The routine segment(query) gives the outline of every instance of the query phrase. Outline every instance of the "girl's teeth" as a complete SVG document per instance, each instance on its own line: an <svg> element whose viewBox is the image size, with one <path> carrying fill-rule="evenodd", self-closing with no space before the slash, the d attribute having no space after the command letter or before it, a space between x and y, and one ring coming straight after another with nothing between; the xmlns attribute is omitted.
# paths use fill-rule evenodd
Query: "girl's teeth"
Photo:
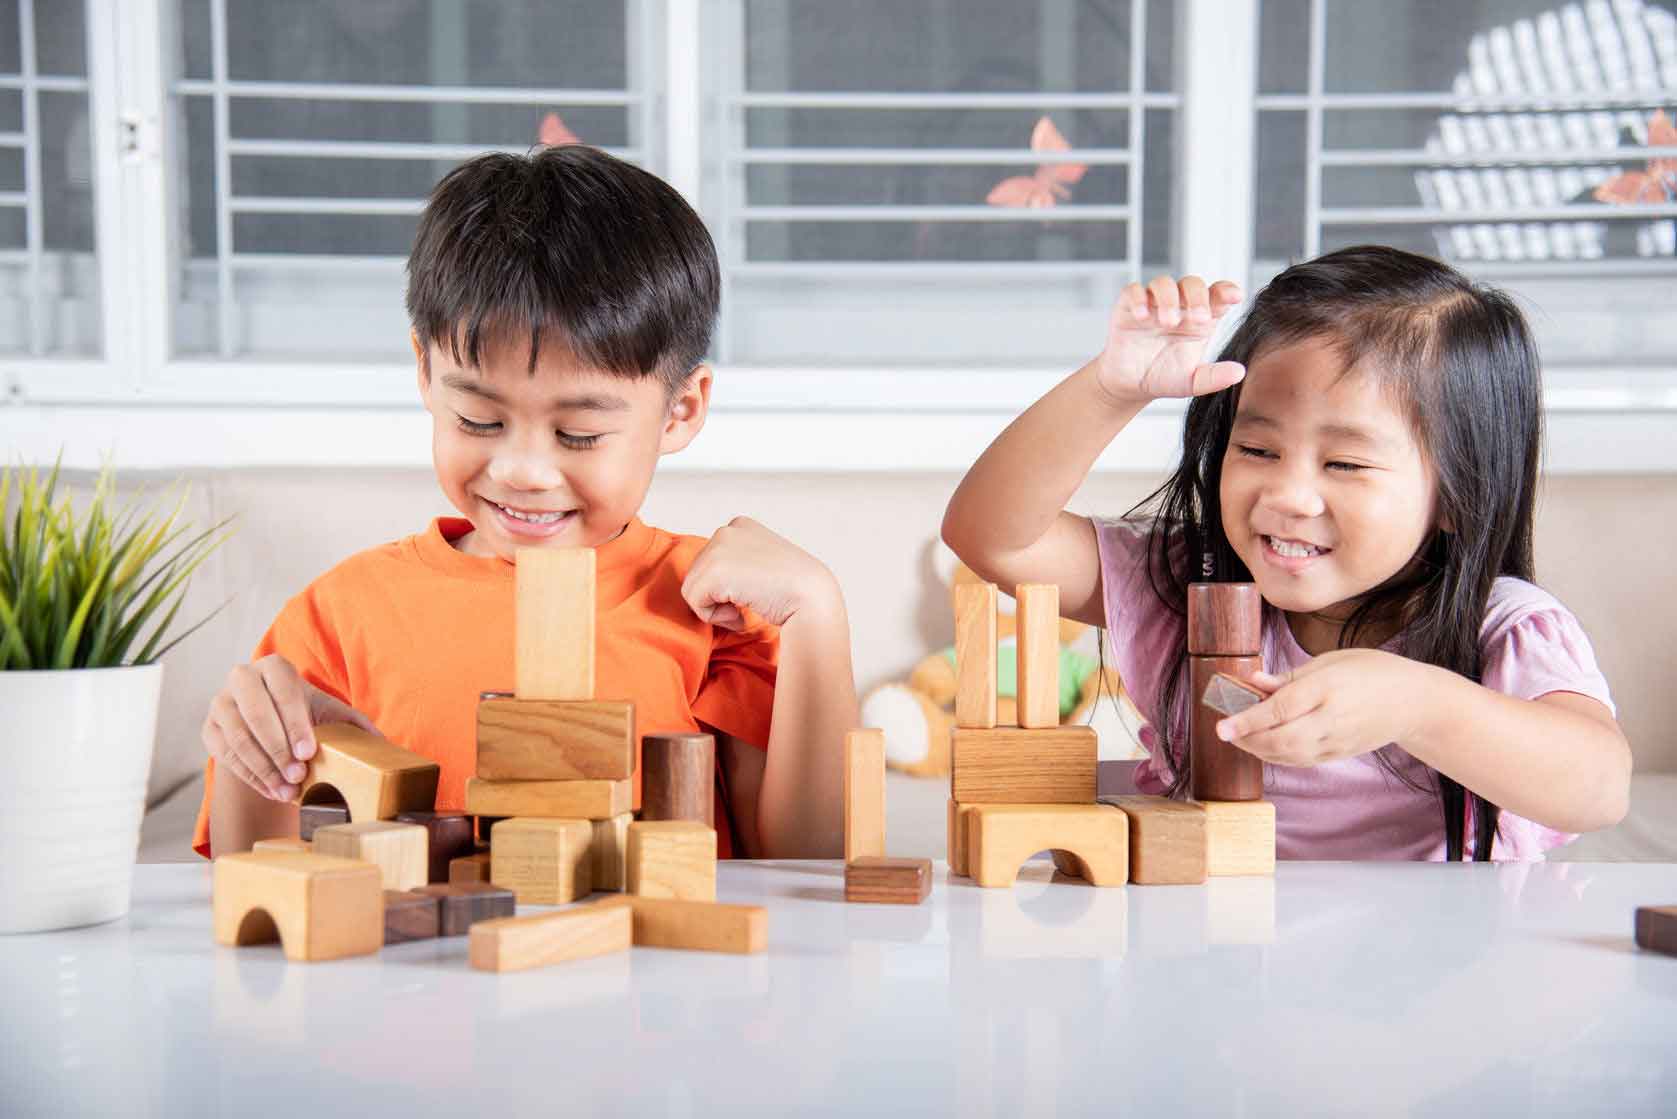
<svg viewBox="0 0 1677 1119"><path fill-rule="evenodd" d="M555 513L536 515L532 515L521 513L503 506L497 506L509 517L530 523L539 524L548 524L558 522L566 513Z"/></svg>
<svg viewBox="0 0 1677 1119"><path fill-rule="evenodd" d="M1272 537L1268 537L1269 544L1277 553L1283 556L1301 558L1320 554L1321 549L1311 545L1282 540Z"/></svg>

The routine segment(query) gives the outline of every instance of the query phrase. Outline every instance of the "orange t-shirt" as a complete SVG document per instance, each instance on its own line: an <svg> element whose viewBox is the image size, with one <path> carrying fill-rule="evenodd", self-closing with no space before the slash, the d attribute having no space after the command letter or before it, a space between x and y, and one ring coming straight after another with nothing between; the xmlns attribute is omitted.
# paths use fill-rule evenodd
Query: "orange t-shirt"
<svg viewBox="0 0 1677 1119"><path fill-rule="evenodd" d="M255 659L275 652L292 662L304 679L367 715L389 740L440 763L437 811L463 811L465 782L475 772L476 709L481 691L512 691L514 676L515 565L499 558L466 555L450 544L472 527L462 518L436 518L427 531L354 555L316 580L284 607L254 652ZM637 734L712 729L765 749L768 743L777 667L779 629L748 615L748 628L736 634L701 621L681 597L682 582L706 540L663 532L634 519L620 535L597 549L596 694L635 702ZM209 819L215 762L211 759L192 845L201 855L210 856ZM726 858L734 848L726 802L718 784L718 852ZM635 805L640 803L640 770L636 766Z"/></svg>

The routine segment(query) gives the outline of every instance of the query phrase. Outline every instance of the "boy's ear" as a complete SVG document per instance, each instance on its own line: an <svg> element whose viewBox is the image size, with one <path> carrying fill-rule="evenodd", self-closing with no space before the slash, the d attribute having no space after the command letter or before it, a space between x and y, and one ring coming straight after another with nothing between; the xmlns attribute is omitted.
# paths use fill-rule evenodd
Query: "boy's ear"
<svg viewBox="0 0 1677 1119"><path fill-rule="evenodd" d="M693 369L684 383L671 398L660 438L659 453L663 455L678 452L688 446L702 428L708 415L708 406L714 374L708 365L702 364Z"/></svg>
<svg viewBox="0 0 1677 1119"><path fill-rule="evenodd" d="M427 356L415 330L410 330L410 340L416 359L418 385L422 400L425 406L429 408L430 383Z"/></svg>

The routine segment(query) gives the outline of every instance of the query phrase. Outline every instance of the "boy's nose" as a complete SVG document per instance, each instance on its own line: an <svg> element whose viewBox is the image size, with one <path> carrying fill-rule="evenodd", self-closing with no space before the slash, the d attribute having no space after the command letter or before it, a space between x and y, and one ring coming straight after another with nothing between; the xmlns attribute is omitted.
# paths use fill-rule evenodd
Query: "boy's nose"
<svg viewBox="0 0 1677 1119"><path fill-rule="evenodd" d="M561 482L560 470L539 456L528 454L509 453L498 455L492 459L488 467L488 474L492 482L513 489L528 491L555 489Z"/></svg>

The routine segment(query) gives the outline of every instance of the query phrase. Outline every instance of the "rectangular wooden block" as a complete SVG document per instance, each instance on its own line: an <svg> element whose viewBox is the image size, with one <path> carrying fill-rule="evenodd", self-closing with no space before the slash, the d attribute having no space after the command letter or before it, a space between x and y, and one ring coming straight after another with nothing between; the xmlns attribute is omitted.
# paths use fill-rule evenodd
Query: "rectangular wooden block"
<svg viewBox="0 0 1677 1119"><path fill-rule="evenodd" d="M432 883L449 881L451 863L456 859L472 854L476 849L472 817L464 814L450 813L425 812L404 812L397 815L396 822L417 825L427 830L428 866L428 881Z"/></svg>
<svg viewBox="0 0 1677 1119"><path fill-rule="evenodd" d="M1177 884L1203 884L1208 877L1207 817L1201 805L1171 800L1162 796L1102 796L1101 803L1118 806L1128 816L1130 859L1130 881L1144 885Z"/></svg>
<svg viewBox="0 0 1677 1119"><path fill-rule="evenodd" d="M459 857L450 861L448 880L449 884L487 883L491 882L491 852L487 850L475 851L470 855Z"/></svg>
<svg viewBox="0 0 1677 1119"><path fill-rule="evenodd" d="M496 972L516 971L628 950L632 943L633 911L620 906L608 907L596 904L583 906L561 912L480 922L470 929L469 958L473 968Z"/></svg>
<svg viewBox="0 0 1677 1119"><path fill-rule="evenodd" d="M1017 662L1017 706L1019 727L1031 729L1052 728L1060 724L1059 669L1059 587L1055 584L1021 584L1016 588Z"/></svg>
<svg viewBox="0 0 1677 1119"><path fill-rule="evenodd" d="M596 566L593 549L519 548L515 556L516 623L516 695L522 699L587 700L594 699L595 671Z"/></svg>
<svg viewBox="0 0 1677 1119"><path fill-rule="evenodd" d="M626 891L639 896L714 901L717 863L717 838L715 830L695 821L674 820L670 821L634 821L627 827Z"/></svg>
<svg viewBox="0 0 1677 1119"><path fill-rule="evenodd" d="M595 891L620 891L624 889L627 878L628 828L634 817L629 813L623 813L606 819L593 821L593 836L591 842L591 851L593 859L593 883Z"/></svg>
<svg viewBox="0 0 1677 1119"><path fill-rule="evenodd" d="M634 945L641 947L656 947L746 954L760 952L766 947L767 913L763 907L677 899L651 898L623 893L595 903L601 906L623 906L631 909L634 916Z"/></svg>
<svg viewBox="0 0 1677 1119"><path fill-rule="evenodd" d="M592 823L585 819L510 818L502 820L493 830L491 841L491 883L515 892L518 904L563 905L588 894L592 888L592 863L589 850L592 837Z"/></svg>
<svg viewBox="0 0 1677 1119"><path fill-rule="evenodd" d="M402 811L434 811L440 768L435 762L351 724L322 724L313 729L318 749L298 793L304 807L322 800L344 802L350 823L392 819Z"/></svg>
<svg viewBox="0 0 1677 1119"><path fill-rule="evenodd" d="M435 899L439 906L439 929L442 936L464 935L476 922L513 916L516 911L517 902L513 891L486 883L448 883L423 886L411 893Z"/></svg>
<svg viewBox="0 0 1677 1119"><path fill-rule="evenodd" d="M312 843L299 838L283 837L272 837L255 841L252 847L252 852L265 852L272 853L281 852L304 853L312 852Z"/></svg>
<svg viewBox="0 0 1677 1119"><path fill-rule="evenodd" d="M572 701L496 698L480 700L477 710L477 777L499 780L623 780L633 777L636 755L635 707L631 702L592 700Z"/></svg>
<svg viewBox="0 0 1677 1119"><path fill-rule="evenodd" d="M966 814L969 809L950 797L948 804L946 843L947 857L951 873L960 876L967 876L969 872L967 852L967 829Z"/></svg>
<svg viewBox="0 0 1677 1119"><path fill-rule="evenodd" d="M1035 853L1046 850L1056 852L1056 867L1095 886L1121 886L1127 881L1129 865L1127 823L1124 812L1112 806L1091 803L1087 805L1049 804L995 804L967 806L967 862L970 875L980 887L1011 887L1022 864Z"/></svg>
<svg viewBox="0 0 1677 1119"><path fill-rule="evenodd" d="M492 781L477 777L468 778L466 789L466 809L471 814L504 818L517 816L596 820L632 811L633 786L631 781L580 780L576 781Z"/></svg>
<svg viewBox="0 0 1677 1119"><path fill-rule="evenodd" d="M1275 808L1272 802L1257 801L1203 801L1198 804L1205 812L1207 823L1207 871L1210 876L1273 875L1275 868Z"/></svg>
<svg viewBox="0 0 1677 1119"><path fill-rule="evenodd" d="M322 803L320 804L302 804L299 809L299 839L303 841L312 840L314 831L321 827L350 822L350 816L347 805Z"/></svg>
<svg viewBox="0 0 1677 1119"><path fill-rule="evenodd" d="M1091 804L1095 803L1098 746L1095 731L1088 726L1072 725L1041 729L1001 727L987 730L956 727L952 732L952 795L960 804L1009 803L1048 803Z"/></svg>
<svg viewBox="0 0 1677 1119"><path fill-rule="evenodd" d="M846 863L845 872L845 901L918 905L930 895L932 880L932 868L930 859L871 857L863 857Z"/></svg>
<svg viewBox="0 0 1677 1119"><path fill-rule="evenodd" d="M314 847L317 854L367 861L379 867L385 890L406 890L427 884L429 863L427 830L419 825L380 820L370 820L320 828L315 832Z"/></svg>
<svg viewBox="0 0 1677 1119"><path fill-rule="evenodd" d="M994 583L962 583L955 587L955 638L957 685L954 714L956 726L972 728L994 728L997 722L998 588Z"/></svg>
<svg viewBox="0 0 1677 1119"><path fill-rule="evenodd" d="M1226 673L1214 671L1199 702L1226 717L1235 716L1266 699L1264 693Z"/></svg>
<svg viewBox="0 0 1677 1119"><path fill-rule="evenodd" d="M847 861L862 856L883 856L885 852L885 768L883 731L864 728L848 731L845 741L845 857Z"/></svg>
<svg viewBox="0 0 1677 1119"><path fill-rule="evenodd" d="M384 893L384 945L390 945L414 940L436 938L440 933L440 907L437 899L413 892L386 889Z"/></svg>
<svg viewBox="0 0 1677 1119"><path fill-rule="evenodd" d="M1637 907L1634 920L1635 942L1640 948L1665 954L1677 956L1677 906Z"/></svg>
<svg viewBox="0 0 1677 1119"><path fill-rule="evenodd" d="M214 937L218 945L239 946L280 940L287 959L295 961L328 960L376 952L383 942L383 897L379 868L368 863L321 855L279 852L227 854L214 859L212 897Z"/></svg>

